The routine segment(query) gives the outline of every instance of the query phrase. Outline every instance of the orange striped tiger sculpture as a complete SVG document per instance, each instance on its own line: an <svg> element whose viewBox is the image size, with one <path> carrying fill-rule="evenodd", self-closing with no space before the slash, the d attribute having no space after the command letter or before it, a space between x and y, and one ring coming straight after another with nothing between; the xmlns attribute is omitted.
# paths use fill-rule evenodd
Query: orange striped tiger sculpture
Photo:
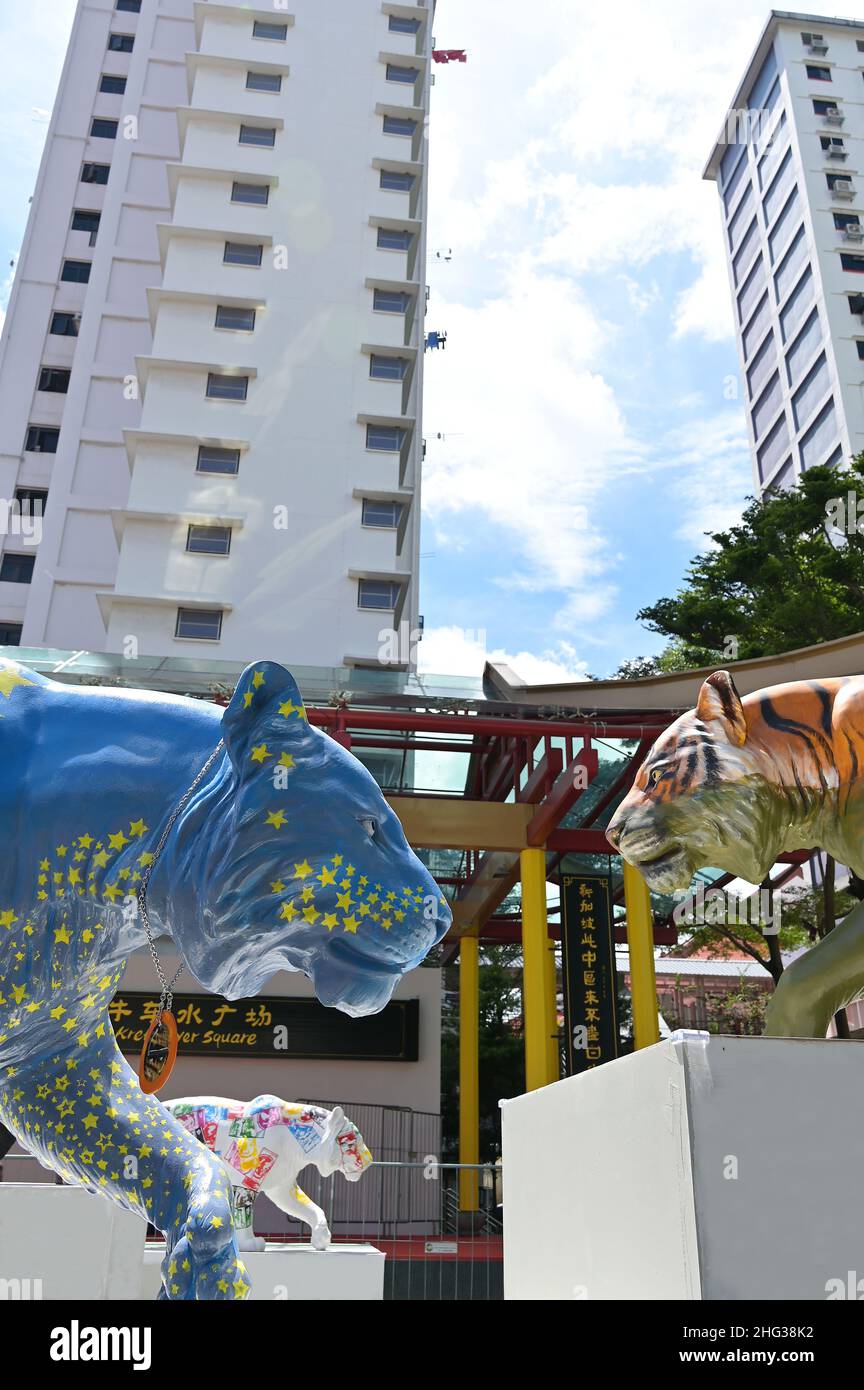
<svg viewBox="0 0 864 1390"><path fill-rule="evenodd" d="M695 870L711 866L760 884L781 852L820 847L864 878L864 676L788 683L740 697L729 674L719 670L702 684L695 709L679 717L654 744L628 793L611 820L607 833L610 842L641 872L652 890L668 893L687 889ZM864 903L826 937L784 971L768 1009L765 1032L777 1036L825 1036L832 1014L864 992Z"/></svg>

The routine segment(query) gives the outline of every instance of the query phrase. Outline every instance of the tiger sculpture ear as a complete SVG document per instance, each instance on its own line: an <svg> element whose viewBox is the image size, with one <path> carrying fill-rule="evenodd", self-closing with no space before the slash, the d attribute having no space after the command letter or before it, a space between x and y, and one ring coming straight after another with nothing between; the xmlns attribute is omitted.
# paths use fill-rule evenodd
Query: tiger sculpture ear
<svg viewBox="0 0 864 1390"><path fill-rule="evenodd" d="M747 725L742 703L732 678L727 671L721 670L711 674L702 684L696 704L696 715L705 722L718 722L722 725L727 738L733 744L740 747L745 743L747 735Z"/></svg>
<svg viewBox="0 0 864 1390"><path fill-rule="evenodd" d="M271 757L275 762L284 748L307 741L309 732L303 700L293 676L280 664L266 660L249 666L242 673L233 696L222 718L222 733L229 756L237 771L242 777L266 764ZM272 748L267 744L267 738L277 740L279 746L274 742ZM256 754L256 744L261 751Z"/></svg>

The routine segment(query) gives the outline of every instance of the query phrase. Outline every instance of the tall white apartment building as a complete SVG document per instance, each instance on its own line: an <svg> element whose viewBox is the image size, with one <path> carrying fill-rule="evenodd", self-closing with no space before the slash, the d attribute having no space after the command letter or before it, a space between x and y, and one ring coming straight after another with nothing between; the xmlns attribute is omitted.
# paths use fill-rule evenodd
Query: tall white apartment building
<svg viewBox="0 0 864 1390"><path fill-rule="evenodd" d="M703 175L718 184L756 484L760 492L790 485L808 467L840 462L864 448L864 22L772 11L738 88Z"/></svg>
<svg viewBox="0 0 864 1390"><path fill-rule="evenodd" d="M426 253L425 228L432 8L423 0L260 0L253 4L190 0L79 0L0 346L0 498L45 503L42 542L31 546L12 517L0 560L0 643L242 663L265 655L309 667L376 664L381 628L416 625Z"/></svg>

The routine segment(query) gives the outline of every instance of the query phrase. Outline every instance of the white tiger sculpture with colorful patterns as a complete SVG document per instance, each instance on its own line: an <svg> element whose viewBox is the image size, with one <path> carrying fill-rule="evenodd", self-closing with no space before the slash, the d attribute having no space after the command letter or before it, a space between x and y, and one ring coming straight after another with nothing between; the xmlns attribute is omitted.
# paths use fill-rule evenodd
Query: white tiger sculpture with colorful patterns
<svg viewBox="0 0 864 1390"><path fill-rule="evenodd" d="M338 1107L331 1111L310 1104L288 1103L272 1095L262 1095L246 1103L214 1097L183 1098L165 1102L166 1107L188 1132L224 1162L233 1191L234 1228L240 1252L261 1252L265 1247L264 1239L253 1234L253 1215L256 1196L262 1191L281 1210L311 1227L311 1244L315 1250L327 1250L332 1238L325 1214L299 1187L296 1180L301 1169L313 1164L324 1177L340 1171L349 1182L357 1181L373 1159L356 1127Z"/></svg>

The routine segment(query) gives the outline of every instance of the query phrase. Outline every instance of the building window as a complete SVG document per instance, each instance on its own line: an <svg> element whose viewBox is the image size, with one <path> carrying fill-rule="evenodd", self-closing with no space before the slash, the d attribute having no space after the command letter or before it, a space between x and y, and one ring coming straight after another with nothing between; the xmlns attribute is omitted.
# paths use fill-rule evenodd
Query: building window
<svg viewBox="0 0 864 1390"><path fill-rule="evenodd" d="M413 136L417 128L417 122L413 119L384 114L383 119L383 133L402 136Z"/></svg>
<svg viewBox="0 0 864 1390"><path fill-rule="evenodd" d="M80 210L74 210L70 229L77 231L83 231L91 234L91 238L95 239L95 235L98 231L100 224L101 216L99 212Z"/></svg>
<svg viewBox="0 0 864 1390"><path fill-rule="evenodd" d="M56 453L59 440L59 428L30 425L28 429L25 444L25 452Z"/></svg>
<svg viewBox="0 0 864 1390"><path fill-rule="evenodd" d="M831 70L828 66L808 64L805 67L807 77L812 80L827 81L832 81Z"/></svg>
<svg viewBox="0 0 864 1390"><path fill-rule="evenodd" d="M61 281L76 283L88 283L90 277L91 261L66 260L63 264L61 275Z"/></svg>
<svg viewBox="0 0 864 1390"><path fill-rule="evenodd" d="M77 337L79 333L80 321L80 315L67 312L55 312L52 317L49 333L53 335L62 336Z"/></svg>
<svg viewBox="0 0 864 1390"><path fill-rule="evenodd" d="M813 109L815 114L825 117L832 118L836 123L840 123L843 119L839 108L835 100L813 99Z"/></svg>
<svg viewBox="0 0 864 1390"><path fill-rule="evenodd" d="M396 229L385 227L378 227L377 244L379 248L406 251L410 250L413 238L413 233L406 229Z"/></svg>
<svg viewBox="0 0 864 1390"><path fill-rule="evenodd" d="M288 23L277 23L255 20L253 24L253 37L279 41L285 41L287 37Z"/></svg>
<svg viewBox="0 0 864 1390"><path fill-rule="evenodd" d="M420 25L420 20L416 18L408 18L401 16L391 14L389 17L389 23L388 27L390 32L394 32L411 34L415 34L419 31Z"/></svg>
<svg viewBox="0 0 864 1390"><path fill-rule="evenodd" d="M197 457L196 472L235 475L239 473L240 450L201 445Z"/></svg>
<svg viewBox="0 0 864 1390"><path fill-rule="evenodd" d="M858 255L841 253L840 259L842 269L848 271L860 273L864 273L864 255Z"/></svg>
<svg viewBox="0 0 864 1390"><path fill-rule="evenodd" d="M64 369L49 367L41 367L37 388L40 391L51 393L66 394L68 390L71 373L69 369Z"/></svg>
<svg viewBox="0 0 864 1390"><path fill-rule="evenodd" d="M15 489L15 499L18 503L23 514L33 516L44 516L47 507L48 489L42 489L21 487Z"/></svg>
<svg viewBox="0 0 864 1390"><path fill-rule="evenodd" d="M397 426L388 426L373 424L367 424L366 433L366 448L370 450L392 452L398 452L401 448L404 435L404 431Z"/></svg>
<svg viewBox="0 0 864 1390"><path fill-rule="evenodd" d="M256 267L261 266L263 257L263 244L242 243L229 241L225 243L223 262L229 264Z"/></svg>
<svg viewBox="0 0 864 1390"><path fill-rule="evenodd" d="M825 44L824 37L821 33L807 32L801 32L802 43L807 47L811 49L815 48L823 51L827 51L827 44Z"/></svg>
<svg viewBox="0 0 864 1390"><path fill-rule="evenodd" d="M107 185L110 171L110 165L98 163L88 162L83 165L81 177L81 182L90 184L103 185Z"/></svg>
<svg viewBox="0 0 864 1390"><path fill-rule="evenodd" d="M117 120L101 118L93 118L90 130L90 136L94 138L116 139L119 122Z"/></svg>
<svg viewBox="0 0 864 1390"><path fill-rule="evenodd" d="M406 358L395 356L385 356L372 354L370 361L370 378L392 381L400 381L404 379L408 364Z"/></svg>
<svg viewBox="0 0 864 1390"><path fill-rule="evenodd" d="M134 35L110 34L108 44L108 51L130 53L134 50Z"/></svg>
<svg viewBox="0 0 864 1390"><path fill-rule="evenodd" d="M360 579L358 583L358 607L362 609L369 609L394 611L399 599L401 586L394 582Z"/></svg>
<svg viewBox="0 0 864 1390"><path fill-rule="evenodd" d="M230 553L231 537L231 527L199 525L188 526L186 552L226 556Z"/></svg>
<svg viewBox="0 0 864 1390"><path fill-rule="evenodd" d="M240 125L239 143L245 145L271 148L275 146L276 134L276 128L245 125Z"/></svg>
<svg viewBox="0 0 864 1390"><path fill-rule="evenodd" d="M827 173L825 175L827 186L832 192L836 190L841 193L851 193L854 191L852 182L846 173Z"/></svg>
<svg viewBox="0 0 864 1390"><path fill-rule="evenodd" d="M125 76L110 74L102 74L99 89L101 93L116 94L122 94L126 92L127 79Z"/></svg>
<svg viewBox="0 0 864 1390"><path fill-rule="evenodd" d="M386 501L364 498L362 505L362 525L380 529L397 529L403 509L402 504L393 501Z"/></svg>
<svg viewBox="0 0 864 1390"><path fill-rule="evenodd" d="M249 377L241 375L230 375L214 373L208 373L206 393L208 398L222 400L243 401L247 399Z"/></svg>
<svg viewBox="0 0 864 1390"><path fill-rule="evenodd" d="M247 71L246 88L250 90L272 93L280 93L282 86L282 75L278 73L251 71Z"/></svg>
<svg viewBox="0 0 864 1390"><path fill-rule="evenodd" d="M829 155L845 157L847 153L843 137L820 136L820 144L823 151Z"/></svg>
<svg viewBox="0 0 864 1390"><path fill-rule="evenodd" d="M0 567L0 582L8 582L26 584L31 583L35 560L35 554L26 554L5 552Z"/></svg>
<svg viewBox="0 0 864 1390"><path fill-rule="evenodd" d="M177 610L175 637L185 639L218 641L221 637L223 610L218 610L181 608Z"/></svg>
<svg viewBox="0 0 864 1390"><path fill-rule="evenodd" d="M856 346L857 352L859 359L864 360L864 339L857 339L856 342Z"/></svg>
<svg viewBox="0 0 864 1390"><path fill-rule="evenodd" d="M850 313L860 316L864 313L864 294L859 293L855 294L851 294L847 296L848 300Z"/></svg>
<svg viewBox="0 0 864 1390"><path fill-rule="evenodd" d="M407 293L376 288L373 293L373 307L374 311L402 314L406 313L410 304L410 297Z"/></svg>
<svg viewBox="0 0 864 1390"><path fill-rule="evenodd" d="M380 188L395 191L410 192L415 181L415 175L411 173L389 169L380 169Z"/></svg>
<svg viewBox="0 0 864 1390"><path fill-rule="evenodd" d="M234 181L232 188L232 202L254 205L267 205L269 201L270 185L263 183L249 183Z"/></svg>
<svg viewBox="0 0 864 1390"><path fill-rule="evenodd" d="M254 330L256 321L256 311L252 308L219 305L216 310L215 327L225 329L250 332Z"/></svg>
<svg viewBox="0 0 864 1390"><path fill-rule="evenodd" d="M839 230L844 230L850 227L856 227L860 225L859 214L837 212L833 212L833 218L835 227Z"/></svg>
<svg viewBox="0 0 864 1390"><path fill-rule="evenodd" d="M20 646L22 631L22 625L15 623L0 623L0 646Z"/></svg>
<svg viewBox="0 0 864 1390"><path fill-rule="evenodd" d="M141 0L116 0L115 9L121 11L139 13L141 9Z"/></svg>
<svg viewBox="0 0 864 1390"><path fill-rule="evenodd" d="M419 69L409 66L404 66L391 63L386 64L386 78L388 81L400 83L408 85L414 85L419 77Z"/></svg>

